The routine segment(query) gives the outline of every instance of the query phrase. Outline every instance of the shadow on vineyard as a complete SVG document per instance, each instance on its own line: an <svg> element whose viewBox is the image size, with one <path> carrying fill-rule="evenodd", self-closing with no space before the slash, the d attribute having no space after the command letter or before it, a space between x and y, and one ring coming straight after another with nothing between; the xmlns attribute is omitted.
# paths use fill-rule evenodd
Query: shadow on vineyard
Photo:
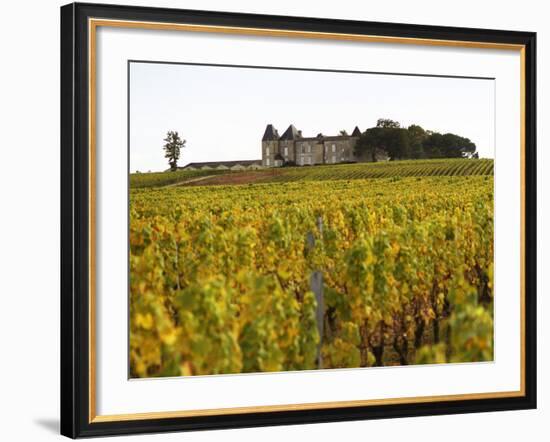
<svg viewBox="0 0 550 442"><path fill-rule="evenodd" d="M207 178L187 187L184 181L198 176L130 178L130 368L132 377L195 375L483 361L493 360L493 162L489 160L427 160L285 169L265 180L231 185L216 177L215 185L209 185ZM183 185L162 188L179 180Z"/></svg>

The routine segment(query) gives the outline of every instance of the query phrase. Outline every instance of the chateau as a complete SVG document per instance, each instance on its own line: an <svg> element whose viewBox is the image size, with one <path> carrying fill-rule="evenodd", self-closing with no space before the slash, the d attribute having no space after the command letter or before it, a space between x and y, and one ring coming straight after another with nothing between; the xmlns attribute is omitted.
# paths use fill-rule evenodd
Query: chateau
<svg viewBox="0 0 550 442"><path fill-rule="evenodd" d="M262 167L280 167L286 165L294 165L299 166L323 164L331 164L368 161L373 159L357 157L354 152L354 146L362 133L356 125L351 135L344 134L336 136L326 136L319 134L315 137L303 137L302 131L298 130L291 124L281 137L277 130L272 124L268 124L262 139ZM387 156L381 153L377 155L377 160L386 160Z"/></svg>
<svg viewBox="0 0 550 442"><path fill-rule="evenodd" d="M326 136L319 134L315 137L304 137L301 131L291 124L281 137L277 130L272 124L268 124L261 141L262 156L261 160L244 160L201 162L191 163L177 169L200 170L252 170L266 168L287 166L303 166L310 165L367 162L373 161L371 155L359 157L354 152L355 145L361 134L360 129L356 126L350 135L345 133L337 136ZM376 161L384 161L389 159L385 152L377 149L376 156Z"/></svg>

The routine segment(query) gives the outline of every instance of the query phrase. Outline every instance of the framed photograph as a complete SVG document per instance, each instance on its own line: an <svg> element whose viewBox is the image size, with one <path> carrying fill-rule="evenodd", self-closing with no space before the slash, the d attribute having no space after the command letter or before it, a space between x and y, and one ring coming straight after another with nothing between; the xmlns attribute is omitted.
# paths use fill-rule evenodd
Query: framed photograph
<svg viewBox="0 0 550 442"><path fill-rule="evenodd" d="M536 246L535 33L108 5L72 4L61 7L61 433L70 437L259 426L536 408Z"/></svg>

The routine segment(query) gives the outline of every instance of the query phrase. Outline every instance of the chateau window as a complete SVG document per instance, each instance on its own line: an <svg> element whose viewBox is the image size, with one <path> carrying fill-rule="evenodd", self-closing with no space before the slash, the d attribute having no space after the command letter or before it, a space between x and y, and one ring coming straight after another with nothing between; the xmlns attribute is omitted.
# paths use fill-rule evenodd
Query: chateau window
<svg viewBox="0 0 550 442"><path fill-rule="evenodd" d="M336 163L336 155L333 155L332 158L332 162L335 163Z"/></svg>
<svg viewBox="0 0 550 442"><path fill-rule="evenodd" d="M309 145L307 145L307 153L310 153L311 151L311 146Z"/></svg>
<svg viewBox="0 0 550 442"><path fill-rule="evenodd" d="M332 144L332 152L334 153L336 150L336 145L334 144Z"/></svg>
<svg viewBox="0 0 550 442"><path fill-rule="evenodd" d="M270 151L269 147L266 147L266 155L269 155L270 153Z"/></svg>
<svg viewBox="0 0 550 442"><path fill-rule="evenodd" d="M288 147L285 147L284 150L284 156L287 157L288 155Z"/></svg>
<svg viewBox="0 0 550 442"><path fill-rule="evenodd" d="M270 161L268 157L266 160L266 166L269 166L270 165Z"/></svg>

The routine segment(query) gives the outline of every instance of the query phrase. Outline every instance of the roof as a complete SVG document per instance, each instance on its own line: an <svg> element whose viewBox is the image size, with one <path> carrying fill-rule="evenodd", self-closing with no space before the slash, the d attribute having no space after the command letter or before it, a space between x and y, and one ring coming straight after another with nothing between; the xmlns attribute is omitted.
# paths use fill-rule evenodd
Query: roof
<svg viewBox="0 0 550 442"><path fill-rule="evenodd" d="M205 162L196 162L190 163L178 169L184 169L193 167L198 168L207 166L211 167L215 167L222 166L231 167L237 165L247 166L256 165L261 165L263 161L259 160L245 160L227 161Z"/></svg>
<svg viewBox="0 0 550 442"><path fill-rule="evenodd" d="M291 124L280 138L282 140L292 140L296 139L301 138L301 132L296 129L294 125Z"/></svg>
<svg viewBox="0 0 550 442"><path fill-rule="evenodd" d="M349 134L344 136L326 136L318 137L320 136L314 137L304 137L300 138L297 140L298 142L307 141L323 142L326 141L338 141L351 139L350 138Z"/></svg>
<svg viewBox="0 0 550 442"><path fill-rule="evenodd" d="M320 133L315 137L303 137L301 131L296 129L296 128L292 123L279 139L282 140L316 141L318 141L321 139L325 141L335 141L340 140L347 139L351 137L359 137L361 133L360 129L356 125L351 135L347 135L325 136ZM268 125L262 141L274 138L267 138L265 137L271 134L270 130L273 129L272 125Z"/></svg>
<svg viewBox="0 0 550 442"><path fill-rule="evenodd" d="M274 127L272 124L268 124L261 141L276 140L280 137L279 136L278 131Z"/></svg>

